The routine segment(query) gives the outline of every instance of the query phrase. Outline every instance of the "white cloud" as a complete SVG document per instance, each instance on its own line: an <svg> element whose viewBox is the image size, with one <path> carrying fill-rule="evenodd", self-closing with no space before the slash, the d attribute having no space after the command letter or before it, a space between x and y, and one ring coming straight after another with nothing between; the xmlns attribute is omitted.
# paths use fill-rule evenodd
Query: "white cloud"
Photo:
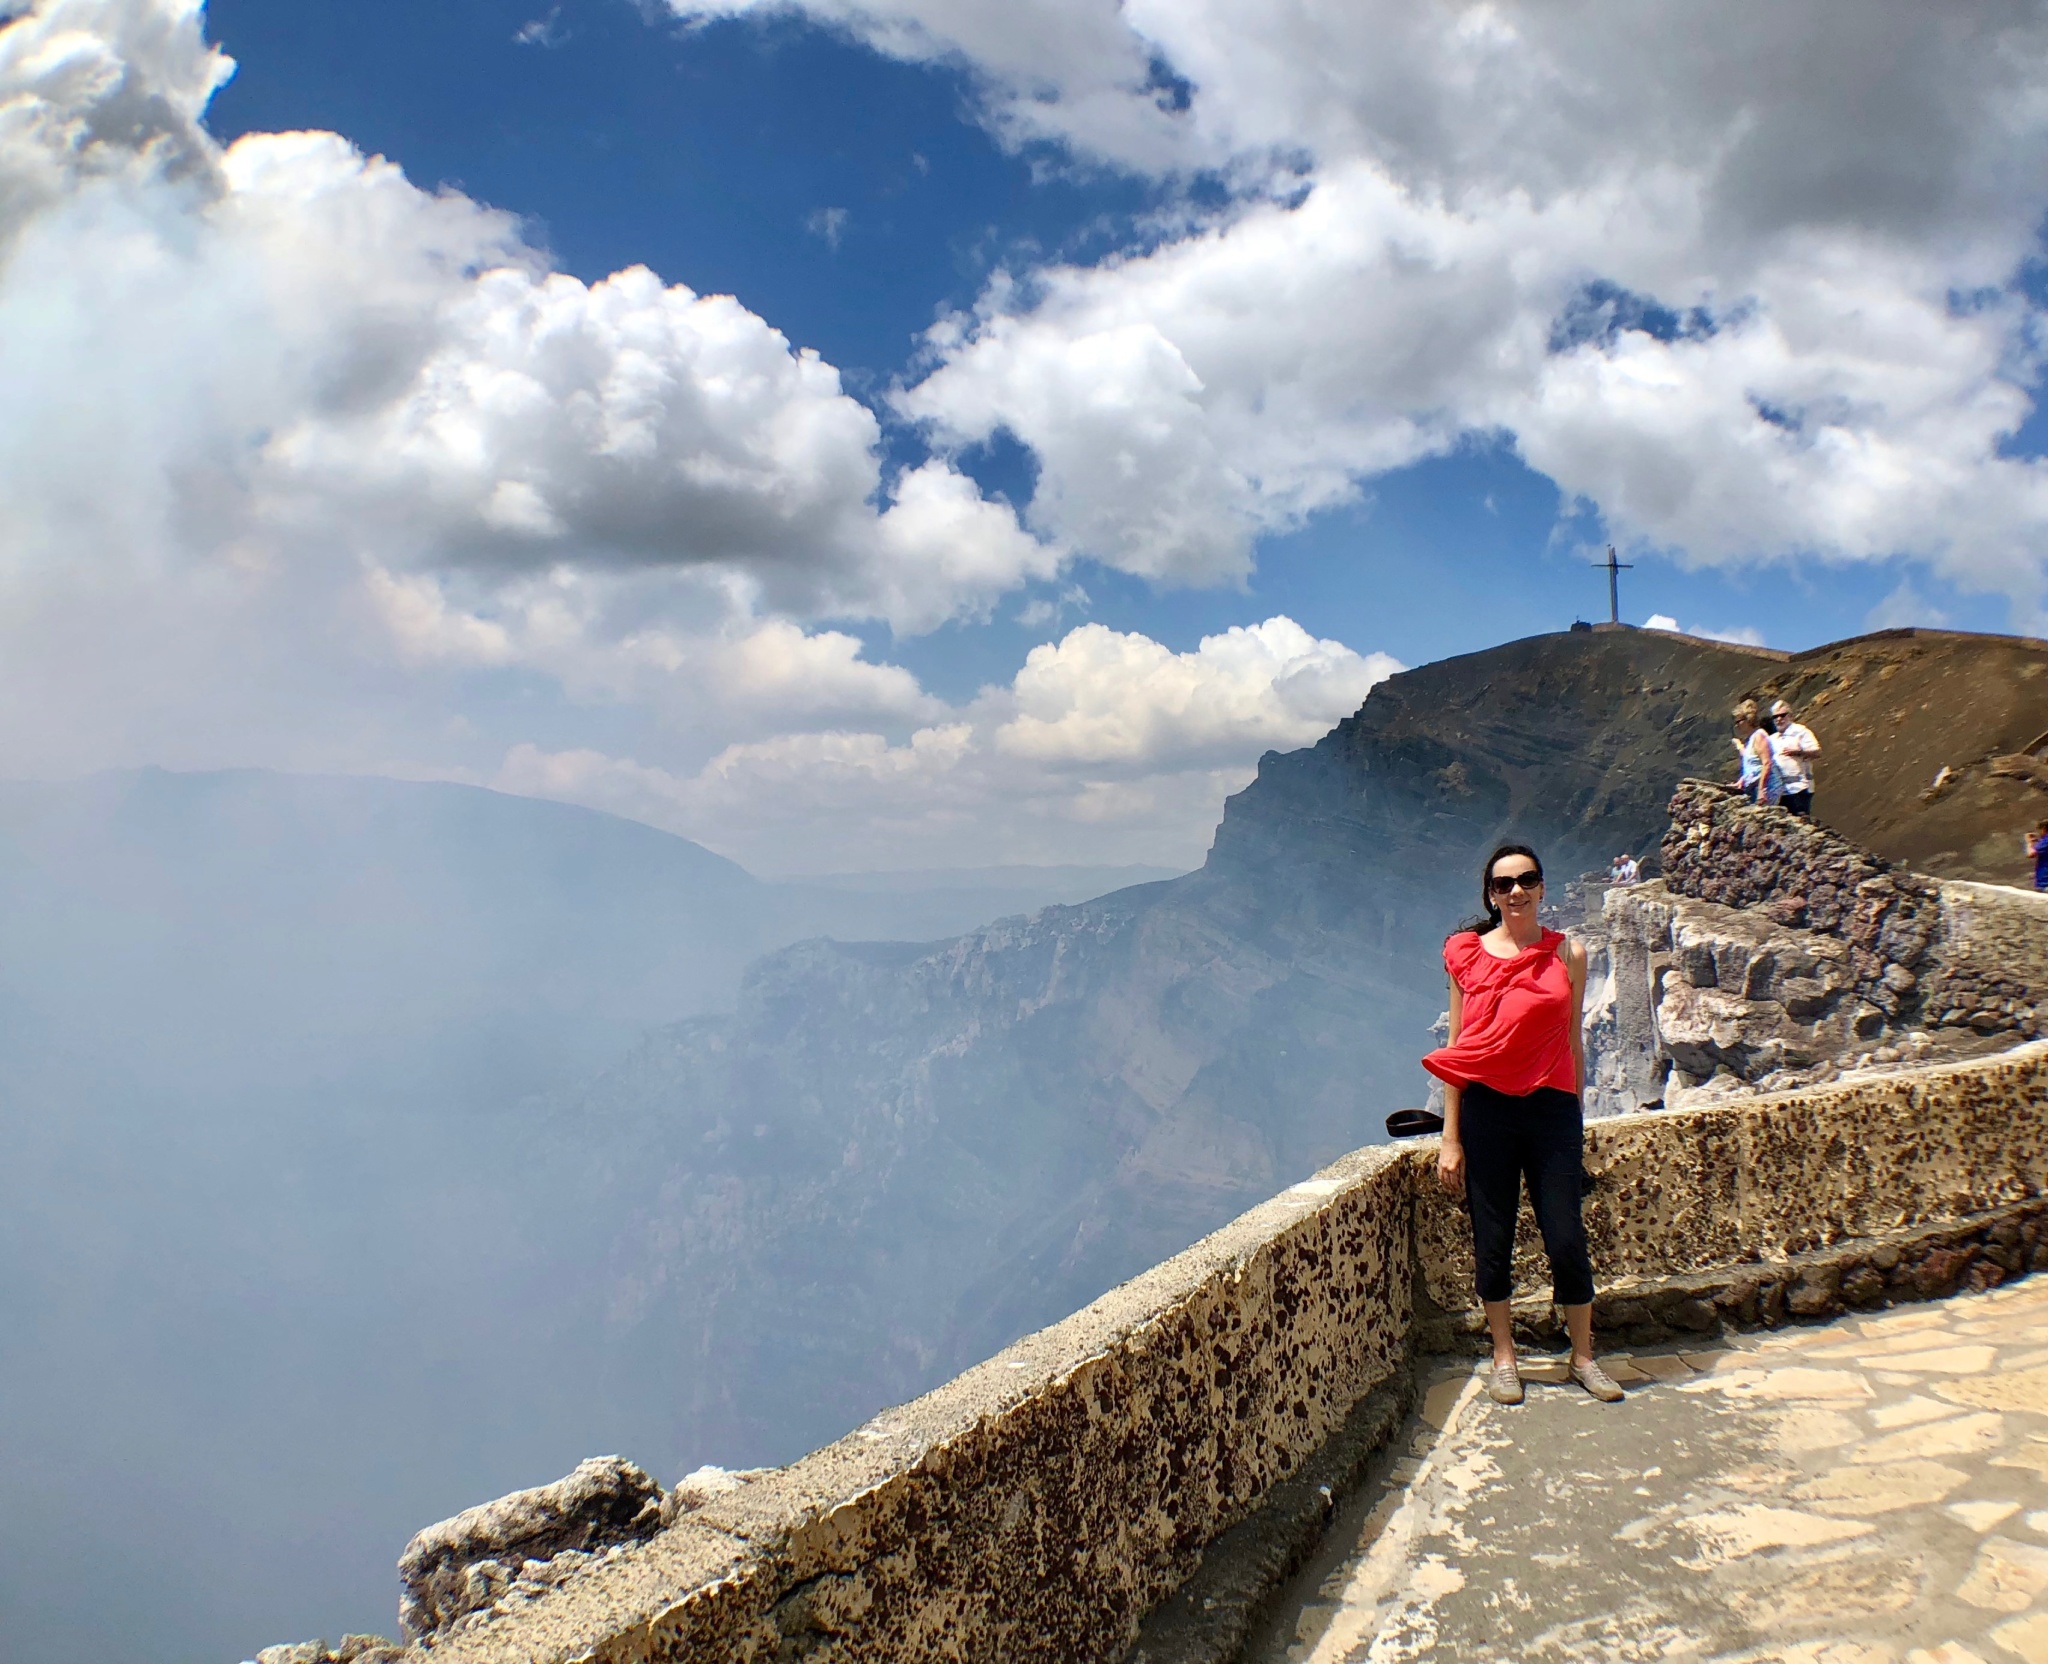
<svg viewBox="0 0 2048 1664"><path fill-rule="evenodd" d="M1727 629L1710 628L1702 625L1692 625L1681 627L1674 616L1654 613L1645 622L1645 628L1675 632L1694 637L1740 645L1761 646L1766 645L1761 632L1753 627L1743 626Z"/></svg>
<svg viewBox="0 0 2048 1664"><path fill-rule="evenodd" d="M719 629L682 627L660 618L631 623L602 617L618 598L619 585L560 570L532 583L495 590L489 617L463 609L430 574L396 576L374 569L368 577L373 601L404 654L413 662L471 668L517 665L547 673L574 699L634 706L664 719L673 730L704 729L722 734L771 732L850 722L872 722L896 728L932 719L945 709L905 668L866 660L861 640L840 630L807 630L788 619L733 619Z"/></svg>
<svg viewBox="0 0 2048 1664"><path fill-rule="evenodd" d="M553 48L565 44L569 37L568 31L561 27L561 7L557 5L548 10L544 15L527 21L512 36L515 44L539 46L545 48Z"/></svg>
<svg viewBox="0 0 2048 1664"><path fill-rule="evenodd" d="M1355 496L1360 481L1482 433L1501 432L1569 494L1593 500L1623 539L1715 563L1819 553L1860 559L1914 553L2031 606L2039 594L2048 469L1998 454L2031 405L2014 375L2031 372L2031 314L2013 298L1958 309L1949 290L1970 272L1846 232L1739 273L1742 288L1698 282L1684 296L1736 295L1713 332L1663 339L1637 328L1559 348L1552 333L1600 257L1625 272L1627 194L1558 198L1539 210L1523 197L1460 210L1400 189L1373 163L1333 166L1300 205L1255 204L1226 225L1123 262L1035 273L1026 304L994 288L977 315L936 333L937 368L899 400L946 444L969 445L1005 427L1034 449L1042 469L1030 518L1049 536L1143 575L1209 583L1247 570L1255 539Z"/></svg>
<svg viewBox="0 0 2048 1664"><path fill-rule="evenodd" d="M784 734L728 747L693 774L581 749L551 753L527 744L508 754L494 784L629 814L705 840L747 861L776 870L822 870L945 859L963 849L994 861L1199 861L1225 796L1246 784L1263 749L1309 743L1359 706L1372 684L1402 667L1382 653L1363 657L1279 617L1203 639L1194 652L1177 654L1146 637L1088 623L1033 652L1012 683L894 743L880 732Z"/></svg>
<svg viewBox="0 0 2048 1664"><path fill-rule="evenodd" d="M1906 627L1940 628L1951 623L1950 615L1923 597L1909 578L1903 580L1866 614L1866 625L1873 630Z"/></svg>
<svg viewBox="0 0 2048 1664"><path fill-rule="evenodd" d="M1022 5L995 4L992 0L885 0L881 5L839 0L666 0L673 14L688 21L745 16L768 18L797 10L888 55L913 62L966 60L980 75L986 115L997 131L1013 143L1045 138L1078 143L1091 154L1166 166L1185 151L1181 126L1157 91L1147 91L1157 50L1145 39L1145 23L1111 0L1038 0Z"/></svg>
<svg viewBox="0 0 2048 1664"><path fill-rule="evenodd" d="M1011 429L1042 465L1032 520L1045 533L1131 572L1197 583L1243 573L1257 538L1356 494L1361 481L1475 434L1502 434L1567 493L1595 503L1624 542L1691 561L1918 556L1958 582L2010 594L2022 617L2041 617L2048 477L2040 463L2001 456L2041 372L2042 319L2014 286L2048 208L2048 16L1992 0L1929 9L1908 0L1744 0L1706 12L1667 0L1599 0L1565 9L1517 0L1418 6L1394 0L801 0L796 9L901 57L968 61L993 129L1165 176L1220 169L1240 194L1141 255L998 276L975 313L933 333L934 370L901 400L947 445ZM670 0L690 18L759 11L759 0Z"/></svg>
<svg viewBox="0 0 2048 1664"><path fill-rule="evenodd" d="M1316 189L1299 207L1257 204L1230 222L1142 257L1093 268L1057 268L1035 274L1031 304L1014 310L1003 287L991 291L977 317L952 322L933 334L941 364L899 402L949 444L975 443L1005 427L1037 453L1041 469L1031 517L1050 535L1145 577L1212 583L1247 571L1254 538L1356 497L1359 479L1445 448L1462 431L1447 403L1483 404L1511 393L1543 339L1511 306L1521 248L1546 233L1526 212L1486 224L1408 199L1372 169L1354 166Z"/></svg>
<svg viewBox="0 0 2048 1664"><path fill-rule="evenodd" d="M2011 192L2036 188L2044 25L2039 13L1992 0L1963 0L1934 12L1912 0L1738 0L1705 11L1666 0L1591 0L1568 9L1516 0L1463 0L1419 6L1397 0L693 0L667 0L686 20L799 12L905 60L963 60L975 70L988 123L1005 138L1055 138L1085 155L1145 170L1246 167L1255 158L1304 157L1313 165L1373 157L1401 184L1452 200L1526 192L1535 203L1633 172L1645 188L1697 192L1723 238L1829 221L1908 230L1971 224L2009 242Z"/></svg>
<svg viewBox="0 0 2048 1664"><path fill-rule="evenodd" d="M1337 718L1356 710L1373 684L1402 667L1385 653L1362 657L1338 642L1316 640L1291 619L1278 617L1204 638L1195 652L1177 654L1141 634L1117 632L1099 624L1082 625L1059 642L1034 648L1012 684L1016 713L994 731L993 742L1001 752L1055 767L1139 766L1148 771L1236 763L1268 746L1297 746L1317 740Z"/></svg>
<svg viewBox="0 0 2048 1664"><path fill-rule="evenodd" d="M251 135L222 151L197 123L228 65L205 41L191 0L43 0L0 27L0 334L10 375L0 415L0 484L11 572L92 561L205 571L231 552L249 570L329 563L359 571L517 581L564 565L589 573L689 576L683 606L722 585L728 613L881 617L906 630L981 611L1026 577L1050 575L1060 559L939 461L884 491L877 422L815 353L800 350L730 296L701 296L635 267L592 285L549 270L509 217L450 192L428 193L331 133ZM659 583L641 582L635 604L656 606Z"/></svg>
<svg viewBox="0 0 2048 1664"><path fill-rule="evenodd" d="M0 772L58 772L142 761L462 771L461 734L484 746L513 715L441 715L487 688L540 687L599 725L658 735L670 754L703 757L732 742L853 723L903 733L944 713L906 669L873 662L837 620L874 618L909 632L984 613L1024 581L1054 577L1063 559L940 459L885 481L876 417L842 388L837 371L728 296L703 296L635 267L590 285L549 269L512 217L450 191L426 192L333 133L252 134L222 149L199 119L232 66L205 42L194 0L44 0L0 17L0 701Z"/></svg>
<svg viewBox="0 0 2048 1664"><path fill-rule="evenodd" d="M815 210L805 218L805 230L826 242L830 248L837 251L850 219L850 211L842 207L828 207Z"/></svg>

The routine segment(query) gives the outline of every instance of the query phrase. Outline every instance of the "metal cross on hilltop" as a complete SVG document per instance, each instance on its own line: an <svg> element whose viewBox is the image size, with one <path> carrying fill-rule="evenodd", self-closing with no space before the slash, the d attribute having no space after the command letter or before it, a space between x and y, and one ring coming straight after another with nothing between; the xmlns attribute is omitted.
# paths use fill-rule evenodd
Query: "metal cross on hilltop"
<svg viewBox="0 0 2048 1664"><path fill-rule="evenodd" d="M1619 625L1618 602L1618 571L1632 569L1632 563L1622 563L1617 560L1614 547L1610 545L1607 551L1607 559L1603 562L1589 563L1597 569L1605 569L1609 577L1610 601L1610 624Z"/></svg>

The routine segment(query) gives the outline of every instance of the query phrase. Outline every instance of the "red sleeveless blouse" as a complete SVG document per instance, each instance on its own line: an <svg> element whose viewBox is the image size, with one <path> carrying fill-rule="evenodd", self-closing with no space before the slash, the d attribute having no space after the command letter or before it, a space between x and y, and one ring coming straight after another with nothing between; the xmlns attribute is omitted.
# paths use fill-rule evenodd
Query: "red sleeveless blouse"
<svg viewBox="0 0 2048 1664"><path fill-rule="evenodd" d="M1560 950L1566 939L1563 933L1545 929L1539 942L1509 960L1488 953L1476 932L1460 932L1445 941L1444 965L1463 995L1462 1020L1457 1040L1424 1056L1423 1068L1453 1085L1481 1084L1510 1096L1524 1096L1546 1086L1577 1095L1580 1089L1570 1036L1572 993L1568 965Z"/></svg>

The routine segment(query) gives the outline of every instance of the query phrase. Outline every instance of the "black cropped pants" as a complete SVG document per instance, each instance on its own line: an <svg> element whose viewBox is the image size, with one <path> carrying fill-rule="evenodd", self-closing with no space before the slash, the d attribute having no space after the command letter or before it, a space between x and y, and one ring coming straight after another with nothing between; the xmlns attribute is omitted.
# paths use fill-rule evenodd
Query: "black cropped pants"
<svg viewBox="0 0 2048 1664"><path fill-rule="evenodd" d="M1527 1096L1509 1096L1475 1083L1462 1089L1459 1133L1465 1154L1467 1206L1471 1221L1479 1298L1490 1303L1511 1298L1512 1266L1520 1196L1525 1179L1551 1268L1554 1299L1559 1306L1587 1304L1593 1299L1594 1286L1582 1216L1583 1128L1579 1098L1558 1088L1541 1088Z"/></svg>

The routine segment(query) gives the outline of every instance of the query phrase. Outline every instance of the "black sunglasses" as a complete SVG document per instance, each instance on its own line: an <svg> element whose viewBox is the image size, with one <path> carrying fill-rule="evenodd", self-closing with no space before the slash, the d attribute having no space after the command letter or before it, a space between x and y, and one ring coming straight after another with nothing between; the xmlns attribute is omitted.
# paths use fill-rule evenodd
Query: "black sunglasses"
<svg viewBox="0 0 2048 1664"><path fill-rule="evenodd" d="M1537 872L1528 872L1517 875L1496 875L1489 879L1489 890L1496 895L1508 895L1518 888L1527 891L1533 891L1541 886L1543 882L1541 874Z"/></svg>

